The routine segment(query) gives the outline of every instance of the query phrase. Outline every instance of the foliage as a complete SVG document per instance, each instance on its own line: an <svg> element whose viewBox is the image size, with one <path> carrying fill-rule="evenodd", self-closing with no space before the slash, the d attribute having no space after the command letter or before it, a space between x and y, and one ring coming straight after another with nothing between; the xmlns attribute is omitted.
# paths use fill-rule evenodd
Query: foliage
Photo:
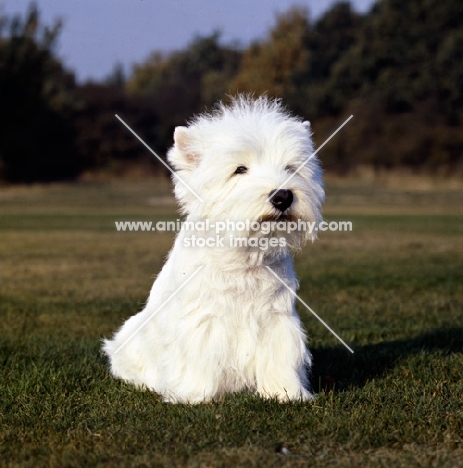
<svg viewBox="0 0 463 468"><path fill-rule="evenodd" d="M74 112L73 119L77 135L76 142L80 157L82 167L89 170L122 166L129 161L142 165L155 173L165 173L164 169L145 148L121 123L115 116L116 114L121 118L132 128L136 129L137 134L152 147L157 149L160 143L158 138L159 128L159 119L149 99L143 99L127 95L121 86L122 76L116 68L114 76L110 77L111 84L104 84L88 83L79 87L75 91L75 95L80 104L78 109Z"/></svg>
<svg viewBox="0 0 463 468"><path fill-rule="evenodd" d="M159 126L155 130L155 135L152 140L160 152L164 155L171 143L175 126L184 124L193 114L213 105L216 101L222 98L229 89L228 84L232 76L236 73L240 56L239 52L231 47L220 45L220 35L217 31L209 36L197 37L190 43L186 49L166 55L157 52L152 54L145 63L134 67L133 71L126 84L127 96L129 100L135 98L149 103L150 108L154 111L159 122ZM153 130L144 127L144 134Z"/></svg>
<svg viewBox="0 0 463 468"><path fill-rule="evenodd" d="M293 8L286 13L277 16L276 24L269 34L269 38L265 42L252 44L244 53L238 74L232 84L232 90L251 92L258 94L267 93L271 96L283 97L292 91L291 82L291 76L299 70L309 59L310 52L305 46L309 32L309 24L306 10Z"/></svg>
<svg viewBox="0 0 463 468"><path fill-rule="evenodd" d="M59 61L54 57L53 49L62 26L58 21L51 27L41 27L38 8L32 4L24 20L18 15L10 19L2 18L0 34L0 119L3 123L0 127L0 174L4 179L14 182L27 182L73 177L79 172L79 164L74 143L74 130L71 120L71 115L75 104L71 89L73 85L73 76L65 71Z"/></svg>
<svg viewBox="0 0 463 468"><path fill-rule="evenodd" d="M192 107L197 109L203 106L211 105L221 98L228 89L228 83L237 70L240 55L237 50L220 44L220 33L216 32L208 36L197 37L189 44L185 50L175 52L167 56L157 53L153 53L144 64L135 67L132 75L127 84L128 91L133 94L147 96L147 95L164 96L164 100L168 104L169 110L173 109L174 114L178 112L183 113ZM181 116L185 119L192 115L186 114Z"/></svg>
<svg viewBox="0 0 463 468"><path fill-rule="evenodd" d="M296 112L308 115L322 116L333 114L335 110L331 106L325 89L334 67L337 63L357 40L364 20L361 16L353 12L349 3L343 2L335 5L320 18L312 27L307 37L305 46L310 52L307 62L298 70L292 73L291 78L293 85L293 93L286 97L290 105Z"/></svg>
<svg viewBox="0 0 463 468"><path fill-rule="evenodd" d="M219 32L194 38L185 49L169 53L153 52L146 61L137 65L127 74L119 63L102 83L75 84L72 74L65 70L53 51L62 25L41 26L37 7L32 5L25 17L0 17L0 115L4 123L0 128L0 178L14 182L73 178L83 170L110 167L116 163L147 161L151 156L113 116L119 113L163 156L171 144L174 127L185 124L194 114L207 110L219 99L227 100L227 95L242 91L282 98L291 111L311 121L318 146L352 113L355 119L322 150L322 160L327 170L345 173L361 165L368 165L380 170L405 166L419 170L448 174L463 171L463 69L461 54L463 47L463 3L458 0L442 2L435 0L379 0L369 13L359 14L345 1L335 4L318 19L311 19L306 8L296 7L278 15L266 37L241 51L237 45L223 43ZM154 170L162 173L165 169L156 163Z"/></svg>
<svg viewBox="0 0 463 468"><path fill-rule="evenodd" d="M367 18L357 41L337 63L325 92L339 100L333 104L338 108L346 105L354 93L357 97L376 100L387 111L394 113L411 110L417 102L433 98L437 99L450 111L458 111L463 103L461 94L457 99L447 88L449 70L456 85L462 81L461 64L455 53L461 41L462 33L460 18L463 14L463 3L454 1L444 2L421 0L411 0L405 3L398 0L381 0ZM337 89L338 95L332 93Z"/></svg>
<svg viewBox="0 0 463 468"><path fill-rule="evenodd" d="M461 127L463 120L463 70L460 57L463 34L459 20L463 15L463 4L455 0L447 2L420 0L405 2L398 0L380 0L369 14L360 15L352 11L349 3L342 2L334 6L315 22L304 21L305 11L297 10L277 19L269 39L253 45L245 52L236 83L239 90L267 90L270 95L282 97L294 111L314 121L316 140L320 143L342 122L341 117L354 113L354 119L348 126L349 139L339 137L323 151L323 160L327 169L343 172L361 164L368 164L378 168L389 168L401 166L447 171L457 168L463 161L463 133ZM290 46L294 41L285 37L283 17L292 24L287 30L298 32L299 41L295 47L301 58L286 69L279 57L291 57ZM280 76L275 76L274 69L281 71Z"/></svg>

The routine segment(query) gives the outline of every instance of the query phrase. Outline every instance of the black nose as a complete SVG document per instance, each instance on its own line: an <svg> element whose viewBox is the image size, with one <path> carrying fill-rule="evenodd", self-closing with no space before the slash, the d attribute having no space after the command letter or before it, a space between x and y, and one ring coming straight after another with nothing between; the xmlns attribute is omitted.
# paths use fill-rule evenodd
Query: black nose
<svg viewBox="0 0 463 468"><path fill-rule="evenodd" d="M274 207L282 212L286 210L286 209L290 207L293 201L293 194L291 190L277 190L276 192L272 192L268 195L271 197L270 200Z"/></svg>

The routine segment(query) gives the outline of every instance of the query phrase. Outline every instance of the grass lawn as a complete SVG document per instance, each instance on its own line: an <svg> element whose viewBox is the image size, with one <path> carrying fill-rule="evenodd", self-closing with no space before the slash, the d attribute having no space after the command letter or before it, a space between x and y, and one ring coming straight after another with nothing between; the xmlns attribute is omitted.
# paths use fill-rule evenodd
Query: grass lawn
<svg viewBox="0 0 463 468"><path fill-rule="evenodd" d="M391 188L352 180L330 183L325 214L327 220L352 220L352 233L323 233L319 241L304 248L296 257L296 269L301 281L300 296L356 351L352 356L303 306L297 307L307 329L315 363L311 382L318 395L315 403L280 404L245 394L229 396L217 403L192 406L163 404L156 394L139 390L109 377L106 360L100 353L100 339L109 335L141 307L173 241L170 233L119 233L113 225L116 220L173 220L178 217L171 199L169 183L156 181L89 183L44 186L0 188L0 466L51 467L119 466L124 467L178 466L321 467L463 467L463 191L459 189L410 189L405 185Z"/></svg>

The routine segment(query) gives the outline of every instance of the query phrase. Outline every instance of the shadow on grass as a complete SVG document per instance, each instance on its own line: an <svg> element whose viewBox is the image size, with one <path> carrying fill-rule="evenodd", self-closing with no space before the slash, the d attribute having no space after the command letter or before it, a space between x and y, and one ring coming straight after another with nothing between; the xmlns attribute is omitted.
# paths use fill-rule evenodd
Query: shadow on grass
<svg viewBox="0 0 463 468"><path fill-rule="evenodd" d="M430 333L425 334L409 340L398 340L359 347L355 348L355 354L351 354L342 346L327 348L311 349L314 362L311 381L315 392L333 390L342 391L350 387L363 387L368 380L380 376L393 367L399 360L424 351L432 352L437 351L447 354L458 352L463 352L463 328L442 328Z"/></svg>

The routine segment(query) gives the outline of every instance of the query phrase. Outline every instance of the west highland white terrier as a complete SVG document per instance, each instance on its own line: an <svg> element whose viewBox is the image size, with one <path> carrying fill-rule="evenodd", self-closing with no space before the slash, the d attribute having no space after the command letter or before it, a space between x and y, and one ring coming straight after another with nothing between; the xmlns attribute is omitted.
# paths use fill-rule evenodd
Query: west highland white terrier
<svg viewBox="0 0 463 468"><path fill-rule="evenodd" d="M211 113L197 116L185 127L176 127L174 135L174 145L167 154L174 169L175 194L186 217L185 224L189 227L179 232L167 261L155 281L144 309L127 320L111 340L105 340L103 348L110 360L112 374L116 377L159 393L165 401L191 403L214 400L226 393L249 391L282 401L312 398L308 378L312 357L306 346L306 336L295 308L295 292L298 285L289 251L316 237L316 229L302 229L304 223L318 224L321 219L320 209L324 199L322 173L313 151L310 124L289 114L278 100L239 95L228 105L220 103Z"/></svg>

